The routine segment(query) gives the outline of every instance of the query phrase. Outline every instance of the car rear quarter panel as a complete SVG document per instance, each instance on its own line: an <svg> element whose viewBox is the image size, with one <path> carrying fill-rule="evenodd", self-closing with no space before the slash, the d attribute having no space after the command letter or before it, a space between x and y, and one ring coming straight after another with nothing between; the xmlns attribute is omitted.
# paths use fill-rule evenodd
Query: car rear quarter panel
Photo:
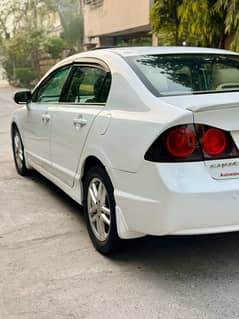
<svg viewBox="0 0 239 319"><path fill-rule="evenodd" d="M136 172L139 168L145 153L149 147L162 131L173 125L193 122L193 117L192 112L169 104L160 99L152 95L133 71L123 59L118 57L117 59L106 61L110 68L112 75L112 83L110 92L107 103L104 109L95 120L90 132L88 138L81 160L82 163L86 157L92 155L101 154L105 165L109 167L130 172Z"/></svg>

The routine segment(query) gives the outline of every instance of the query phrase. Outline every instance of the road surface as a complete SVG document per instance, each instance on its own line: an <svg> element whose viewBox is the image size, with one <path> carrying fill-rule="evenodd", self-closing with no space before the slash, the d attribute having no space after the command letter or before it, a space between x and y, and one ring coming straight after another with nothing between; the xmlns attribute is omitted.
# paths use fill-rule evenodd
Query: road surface
<svg viewBox="0 0 239 319"><path fill-rule="evenodd" d="M16 106L12 102L12 89L2 88L0 92L0 264L0 319L60 319L64 318L75 319L188 319L205 318L210 319L239 318L239 233L196 237L150 237L128 242L123 251L110 258L103 257L94 250L88 236L81 210L78 206L56 187L35 172L30 178L22 178L16 174L12 159L9 132L9 126L11 115Z"/></svg>

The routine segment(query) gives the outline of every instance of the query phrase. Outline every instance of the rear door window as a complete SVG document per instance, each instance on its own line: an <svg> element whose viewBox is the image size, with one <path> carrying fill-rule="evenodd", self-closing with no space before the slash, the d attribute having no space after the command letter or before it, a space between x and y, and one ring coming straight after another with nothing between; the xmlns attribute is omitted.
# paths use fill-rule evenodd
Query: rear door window
<svg viewBox="0 0 239 319"><path fill-rule="evenodd" d="M110 90L111 78L110 73L100 68L91 66L75 66L70 80L68 86L61 99L61 102L64 102L76 104L97 104L106 103L107 98Z"/></svg>

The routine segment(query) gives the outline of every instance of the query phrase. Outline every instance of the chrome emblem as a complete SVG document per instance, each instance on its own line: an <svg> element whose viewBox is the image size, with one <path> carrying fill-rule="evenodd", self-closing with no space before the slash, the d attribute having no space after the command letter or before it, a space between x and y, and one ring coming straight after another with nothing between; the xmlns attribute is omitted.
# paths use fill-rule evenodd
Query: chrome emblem
<svg viewBox="0 0 239 319"><path fill-rule="evenodd" d="M239 166L239 162L237 161L233 161L235 162L228 162L213 164L210 165L209 168L215 169L222 168L220 169L224 168L235 167Z"/></svg>

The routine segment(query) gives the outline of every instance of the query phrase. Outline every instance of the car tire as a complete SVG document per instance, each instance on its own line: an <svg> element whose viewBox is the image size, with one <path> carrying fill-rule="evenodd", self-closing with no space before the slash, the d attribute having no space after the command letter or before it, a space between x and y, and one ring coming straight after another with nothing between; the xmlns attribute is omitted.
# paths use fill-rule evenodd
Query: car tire
<svg viewBox="0 0 239 319"><path fill-rule="evenodd" d="M23 144L22 139L18 130L16 127L13 127L12 132L12 147L14 159L15 164L17 172L22 176L27 176L29 175L29 171L26 166L25 158L24 153L24 148Z"/></svg>
<svg viewBox="0 0 239 319"><path fill-rule="evenodd" d="M87 174L84 183L84 212L87 224L88 231L93 244L98 251L103 254L109 254L114 252L119 249L121 240L118 236L117 231L115 208L115 203L113 186L104 168L99 166L95 166L90 169Z"/></svg>

